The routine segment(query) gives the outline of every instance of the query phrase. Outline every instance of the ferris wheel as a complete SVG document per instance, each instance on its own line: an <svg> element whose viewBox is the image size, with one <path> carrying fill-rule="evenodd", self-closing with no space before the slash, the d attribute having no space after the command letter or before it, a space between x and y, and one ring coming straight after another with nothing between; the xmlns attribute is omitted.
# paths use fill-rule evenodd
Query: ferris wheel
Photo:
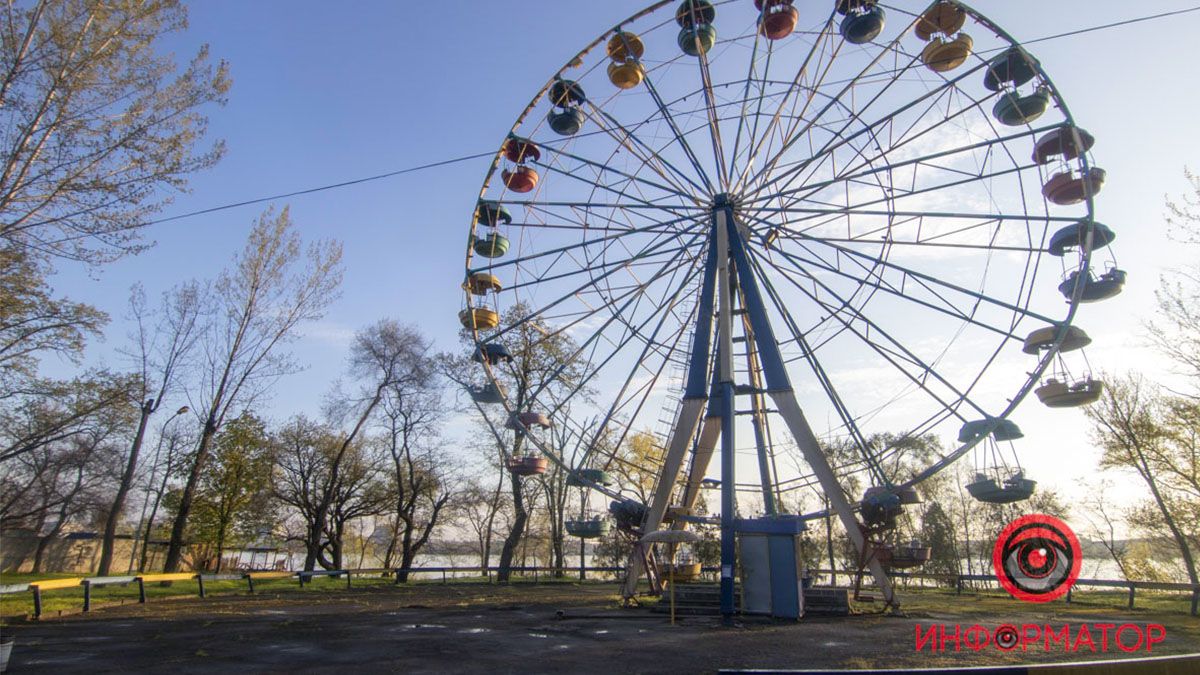
<svg viewBox="0 0 1200 675"><path fill-rule="evenodd" d="M796 5L790 0L669 0L652 5L601 35L560 68L519 115L491 163L472 216L466 253L462 325L473 334L487 384L472 391L477 401L501 406L510 430L527 441L508 464L515 474L535 475L555 461L570 472L574 483L613 497L617 524L641 534L694 521L701 489L720 483L723 556L731 562L736 510L749 499L768 518L806 520L835 513L890 604L893 599L885 568L905 563L878 540L905 506L921 500L915 486L962 457L972 457L975 478L966 489L983 502L1006 503L1028 498L1035 488L1016 455L1022 432L1011 414L1030 392L1051 408L1086 405L1103 391L1081 353L1092 338L1072 322L1080 305L1120 293L1126 274L1109 256L1114 231L1096 221L1094 198L1106 178L1088 154L1096 139L1079 127L1037 58L981 14L959 2L938 1L928 5L851 0ZM658 481L648 502L636 504L605 472L631 460L619 450L635 435L652 438L661 452L646 461ZM555 346L558 369L538 384L510 377L517 344ZM568 463L549 430L557 427L583 446L582 463ZM934 456L914 459L911 438L942 440Z"/></svg>

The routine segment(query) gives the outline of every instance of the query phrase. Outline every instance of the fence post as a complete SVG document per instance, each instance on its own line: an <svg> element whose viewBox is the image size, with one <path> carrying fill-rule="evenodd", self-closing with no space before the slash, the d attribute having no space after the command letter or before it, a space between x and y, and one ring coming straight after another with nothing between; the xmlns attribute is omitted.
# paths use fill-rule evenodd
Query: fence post
<svg viewBox="0 0 1200 675"><path fill-rule="evenodd" d="M394 585L400 585L400 568L394 568Z"/></svg>
<svg viewBox="0 0 1200 675"><path fill-rule="evenodd" d="M206 598L206 593L204 584L204 580L202 574L197 573L197 577L199 588L199 598Z"/></svg>
<svg viewBox="0 0 1200 675"><path fill-rule="evenodd" d="M348 590L351 589L351 584L352 576L350 571L346 569L346 586Z"/></svg>
<svg viewBox="0 0 1200 675"><path fill-rule="evenodd" d="M963 580L961 575L956 575L956 594L961 595L963 588Z"/></svg>
<svg viewBox="0 0 1200 675"><path fill-rule="evenodd" d="M441 571L442 577L442 583L443 585L447 584L447 573L445 568L443 567Z"/></svg>
<svg viewBox="0 0 1200 675"><path fill-rule="evenodd" d="M1191 615L1196 616L1198 612L1198 605L1200 605L1200 588L1194 588L1192 593L1191 610Z"/></svg>
<svg viewBox="0 0 1200 675"><path fill-rule="evenodd" d="M139 576L137 579L139 594L139 604L146 604L146 596L144 582L143 578Z"/></svg>
<svg viewBox="0 0 1200 675"><path fill-rule="evenodd" d="M1073 587L1069 587L1066 596L1066 604L1070 604L1072 600L1072 597Z"/></svg>
<svg viewBox="0 0 1200 675"><path fill-rule="evenodd" d="M249 592L250 594L254 594L254 582L253 578L250 574L246 574L245 578L247 579Z"/></svg>
<svg viewBox="0 0 1200 675"><path fill-rule="evenodd" d="M36 586L32 586L34 601L34 618L39 620L42 612L42 600L40 587ZM1193 613L1195 613L1195 606L1196 608L1195 600L1193 600Z"/></svg>
<svg viewBox="0 0 1200 675"><path fill-rule="evenodd" d="M1130 583L1128 597L1128 609L1134 609L1134 603L1135 587L1133 583Z"/></svg>
<svg viewBox="0 0 1200 675"><path fill-rule="evenodd" d="M90 580L85 579L83 582L84 591L83 610L85 612L90 612L91 587Z"/></svg>

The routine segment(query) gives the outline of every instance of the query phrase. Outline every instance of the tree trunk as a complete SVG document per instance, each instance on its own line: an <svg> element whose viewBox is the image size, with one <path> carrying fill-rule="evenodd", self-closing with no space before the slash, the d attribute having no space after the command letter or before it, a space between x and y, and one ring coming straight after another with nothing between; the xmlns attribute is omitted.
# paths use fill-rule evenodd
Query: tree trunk
<svg viewBox="0 0 1200 675"><path fill-rule="evenodd" d="M488 516L486 520L485 534L481 554L482 574L487 577L490 565L490 556L491 548L494 536L494 524L496 515L499 510L500 498L504 482L504 470L502 467L499 472L499 479L490 503Z"/></svg>
<svg viewBox="0 0 1200 675"><path fill-rule="evenodd" d="M218 574L221 572L223 564L223 557L224 547L223 542L219 541L216 546L216 559L214 573Z"/></svg>
<svg viewBox="0 0 1200 675"><path fill-rule="evenodd" d="M586 579L586 540L581 538L580 540L579 561L580 561L579 572L580 576L579 577L581 581Z"/></svg>
<svg viewBox="0 0 1200 675"><path fill-rule="evenodd" d="M124 471L106 521L103 537L98 572L101 577L109 575L112 562L116 527L122 513L127 495L130 490L136 470L138 459L149 417L155 411L154 399L148 399L141 407L141 416ZM131 538L131 548L135 547L135 540Z"/></svg>
<svg viewBox="0 0 1200 675"><path fill-rule="evenodd" d="M1149 487L1166 525L1170 531L1183 559L1191 585L1200 584L1194 559L1186 536L1177 525L1175 519L1158 487L1156 480L1140 447L1135 446L1134 450L1141 465L1138 470Z"/></svg>
<svg viewBox="0 0 1200 675"><path fill-rule="evenodd" d="M524 506L521 482L521 478L515 474L510 474L511 487L513 496L514 519L511 529L505 539L500 558L497 578L499 582L504 583L508 582L510 578L513 559L518 546L521 542L528 516Z"/></svg>
<svg viewBox="0 0 1200 675"><path fill-rule="evenodd" d="M170 541L164 563L164 572L170 573L177 572L182 555L183 541L190 510L194 500L200 474L207 459L212 440L217 430L214 410L209 417L197 447L197 451L182 494L177 515L173 524Z"/></svg>
<svg viewBox="0 0 1200 675"><path fill-rule="evenodd" d="M830 573L831 571L830 582L831 587L837 585L836 567L832 533L832 516L828 514L825 518L825 530L826 546L829 563ZM824 500L826 512L830 509L830 503L828 499Z"/></svg>

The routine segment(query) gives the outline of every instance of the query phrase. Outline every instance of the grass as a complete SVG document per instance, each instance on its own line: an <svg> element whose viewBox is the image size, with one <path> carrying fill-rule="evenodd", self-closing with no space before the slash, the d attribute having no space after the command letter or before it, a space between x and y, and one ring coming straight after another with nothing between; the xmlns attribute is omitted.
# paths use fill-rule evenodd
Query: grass
<svg viewBox="0 0 1200 675"><path fill-rule="evenodd" d="M1191 610L1191 596L1187 593L1138 590L1135 595L1134 610L1128 610L1128 592L1124 590L1100 590L1076 587L1072 592L1072 598L1070 604L1060 599L1048 605L1058 611L1077 610L1083 612L1090 610L1101 610L1110 611L1116 609L1136 612L1141 611L1189 615ZM898 590L904 598L914 598L917 605L932 611L938 611L937 603L943 598L958 597L968 600L974 598L979 603L1009 603L1014 602L1006 592L996 589L966 589L960 597L953 589L910 587L899 586ZM911 606L913 602L905 602L905 608Z"/></svg>
<svg viewBox="0 0 1200 675"><path fill-rule="evenodd" d="M345 591L345 578L317 577L300 589L298 580L294 578L254 580L255 593L301 592L306 593L327 593ZM81 587L50 590L42 592L42 611L45 616L82 612L84 591ZM91 605L93 609L107 605L137 603L139 596L137 583L92 588ZM178 597L197 597L199 586L197 581L179 581L166 583L150 583L146 585L147 602ZM32 616L34 612L33 592L0 595L0 620ZM205 581L206 595L248 594L248 583L244 580ZM23 584L41 580L77 577L77 574L6 574L0 575L0 585ZM354 589L394 586L393 577L369 576L355 576L351 582ZM495 583L494 579L480 576L451 578L446 581L456 586L487 586ZM443 583L439 574L419 574L409 577L409 585L439 585ZM538 583L577 583L578 579L569 576L561 579L540 575L537 579ZM516 583L532 583L535 579L531 576L513 578Z"/></svg>
<svg viewBox="0 0 1200 675"><path fill-rule="evenodd" d="M915 612L946 612L952 597L954 610L1004 611L1012 608L1013 599L999 589L967 589L960 596L951 589L900 585L898 589L905 610ZM1100 613L1116 609L1128 611L1128 594L1121 590L1098 590L1075 588L1070 605L1059 599L1046 609L1059 612ZM255 580L255 593L333 593L346 590L344 578L317 577L300 589L296 578ZM1134 612L1177 614L1187 616L1190 612L1190 596L1186 594L1146 591L1137 591ZM51 616L82 611L83 586L76 588L59 589L42 592L43 614ZM136 583L92 588L92 608L138 601L138 588ZM147 602L178 597L197 597L199 584L194 580L168 583L151 583L146 586ZM32 591L0 596L0 620L31 616L34 612ZM248 594L248 586L246 580L206 581L206 593L212 595ZM39 580L73 577L77 574L0 574L0 585L28 583ZM351 583L354 589L385 588L394 585L393 577L356 576ZM446 583L460 587L487 586L495 583L492 577L450 577ZM408 584L414 586L440 585L444 582L439 574L418 574L410 577ZM541 574L535 579L539 584L579 584L578 578L569 574L560 580ZM533 583L535 578L531 575L512 579L518 584Z"/></svg>

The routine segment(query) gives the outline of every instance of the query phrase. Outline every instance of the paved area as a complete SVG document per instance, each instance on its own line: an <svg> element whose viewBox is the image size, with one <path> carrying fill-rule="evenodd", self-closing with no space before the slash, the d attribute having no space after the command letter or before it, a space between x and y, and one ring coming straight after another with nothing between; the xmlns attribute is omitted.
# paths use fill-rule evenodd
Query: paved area
<svg viewBox="0 0 1200 675"><path fill-rule="evenodd" d="M786 668L944 666L1095 659L1101 654L987 649L915 653L916 625L1030 623L1163 622L1166 632L1152 655L1200 652L1200 621L1175 614L1167 621L1148 613L1073 614L1011 603L1012 611L997 615L990 606L942 612L916 609L907 616L860 615L841 619L807 619L797 625L748 620L733 628L720 628L715 619L691 616L672 628L665 615L617 607L614 585L547 584L504 587L437 585L302 594L292 591L269 595L177 600L104 608L88 614L4 628L17 639L9 672L162 672L179 673L274 672L456 672L529 673L710 672L722 668ZM1115 651L1109 656L1134 656Z"/></svg>

